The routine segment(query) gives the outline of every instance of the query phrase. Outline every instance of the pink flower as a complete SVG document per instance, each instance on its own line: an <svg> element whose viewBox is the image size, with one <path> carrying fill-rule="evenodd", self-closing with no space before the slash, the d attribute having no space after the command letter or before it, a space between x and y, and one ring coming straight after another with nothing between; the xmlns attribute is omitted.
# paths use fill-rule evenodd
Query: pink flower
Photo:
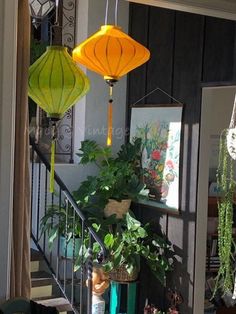
<svg viewBox="0 0 236 314"><path fill-rule="evenodd" d="M174 168L174 164L172 160L168 160L166 163L167 166L172 169Z"/></svg>
<svg viewBox="0 0 236 314"><path fill-rule="evenodd" d="M151 155L152 159L155 160L160 160L161 159L161 155L160 151L156 150L154 150Z"/></svg>

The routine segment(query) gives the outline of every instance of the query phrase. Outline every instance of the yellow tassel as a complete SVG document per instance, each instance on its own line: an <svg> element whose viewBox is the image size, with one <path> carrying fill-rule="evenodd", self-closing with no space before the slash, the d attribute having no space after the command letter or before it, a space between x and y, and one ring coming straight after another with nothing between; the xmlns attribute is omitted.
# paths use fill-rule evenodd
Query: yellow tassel
<svg viewBox="0 0 236 314"><path fill-rule="evenodd" d="M50 180L50 193L54 193L54 180L55 164L55 139L53 139L51 145L51 163Z"/></svg>
<svg viewBox="0 0 236 314"><path fill-rule="evenodd" d="M113 110L112 105L113 101L112 97L113 93L113 85L112 82L109 86L109 93L110 97L108 105L108 121L107 125L108 129L107 134L107 146L111 146L112 144L112 120L113 112L112 112Z"/></svg>
<svg viewBox="0 0 236 314"><path fill-rule="evenodd" d="M112 106L112 102L109 102L108 107L108 125L107 140L107 146L111 146L112 144L112 110L113 110Z"/></svg>

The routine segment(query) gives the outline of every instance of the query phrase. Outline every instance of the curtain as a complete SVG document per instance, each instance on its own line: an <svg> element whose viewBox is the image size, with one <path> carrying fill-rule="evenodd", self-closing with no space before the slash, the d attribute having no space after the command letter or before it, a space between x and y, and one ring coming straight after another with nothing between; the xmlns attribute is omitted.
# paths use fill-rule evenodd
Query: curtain
<svg viewBox="0 0 236 314"><path fill-rule="evenodd" d="M27 94L28 76L28 70L30 54L30 22L28 0L18 0L18 21L17 64L16 111L15 149L14 182L13 217L12 253L11 270L11 287L10 291L11 297L16 297L21 296L29 298L31 286L30 279L30 192L29 169L29 145L28 122L28 98Z"/></svg>

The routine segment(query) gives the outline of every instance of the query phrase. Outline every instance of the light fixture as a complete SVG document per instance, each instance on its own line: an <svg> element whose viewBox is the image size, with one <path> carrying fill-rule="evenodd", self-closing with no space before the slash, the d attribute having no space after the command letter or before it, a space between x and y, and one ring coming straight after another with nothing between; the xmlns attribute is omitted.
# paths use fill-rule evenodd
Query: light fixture
<svg viewBox="0 0 236 314"><path fill-rule="evenodd" d="M36 28L39 24L39 20L41 20L46 17L55 6L55 1L49 0L29 0L30 15L31 15L33 19L32 23Z"/></svg>
<svg viewBox="0 0 236 314"><path fill-rule="evenodd" d="M112 105L113 101L112 96L112 90L114 83L118 81L122 76L146 62L150 57L150 51L121 30L121 27L117 27L117 12L118 0L116 0L115 19L115 25L107 25L108 1L107 1L106 10L105 25L101 26L101 29L76 47L73 51L72 57L75 61L84 65L89 69L103 76L110 87L110 97L108 105L108 123L107 144L109 147L112 143Z"/></svg>

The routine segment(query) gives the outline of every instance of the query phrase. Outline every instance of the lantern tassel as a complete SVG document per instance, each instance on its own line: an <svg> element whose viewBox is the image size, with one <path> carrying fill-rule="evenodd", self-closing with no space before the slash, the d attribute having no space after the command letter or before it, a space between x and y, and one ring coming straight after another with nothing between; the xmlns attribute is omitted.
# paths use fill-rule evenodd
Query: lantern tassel
<svg viewBox="0 0 236 314"><path fill-rule="evenodd" d="M50 167L51 165L50 174L50 193L54 193L54 182L55 164L55 149L57 134L57 126L55 121L53 121L52 126L52 131L51 148L51 162Z"/></svg>
<svg viewBox="0 0 236 314"><path fill-rule="evenodd" d="M113 107L112 90L113 84L110 84L110 97L108 105L108 121L107 126L108 124L107 139L107 146L111 146L112 144L112 128L113 112Z"/></svg>
<svg viewBox="0 0 236 314"><path fill-rule="evenodd" d="M54 181L55 165L55 139L53 139L51 145L51 162L50 179L50 193L54 193Z"/></svg>

